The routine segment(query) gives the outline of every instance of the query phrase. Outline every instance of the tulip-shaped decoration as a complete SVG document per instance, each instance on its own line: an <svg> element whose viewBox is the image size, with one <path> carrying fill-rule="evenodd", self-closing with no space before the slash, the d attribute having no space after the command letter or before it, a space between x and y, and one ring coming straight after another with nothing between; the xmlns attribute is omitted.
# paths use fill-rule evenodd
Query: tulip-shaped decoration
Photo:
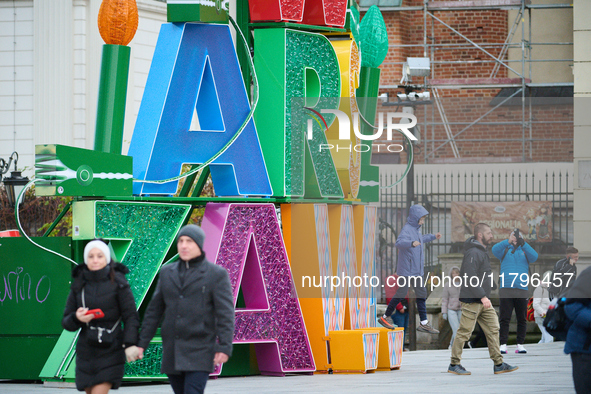
<svg viewBox="0 0 591 394"><path fill-rule="evenodd" d="M106 44L127 46L133 38L137 30L138 24L138 12L137 5L135 0L103 0L99 10L98 21L99 32Z"/></svg>
<svg viewBox="0 0 591 394"><path fill-rule="evenodd" d="M358 88L356 94L359 110L364 119L374 120L376 116L380 79L380 67L388 52L388 37L385 23L379 8L375 5L370 7L359 25L358 43L361 54L361 65ZM379 168L371 165L371 151L361 154L360 184L358 196L362 201L375 202L379 201ZM375 129L361 120L360 125L361 133L365 135L374 135Z"/></svg>
<svg viewBox="0 0 591 394"><path fill-rule="evenodd" d="M382 15L378 7L374 5L370 7L360 23L360 32L359 37L362 62L362 66L375 68L379 67L384 60L388 52L388 36L386 26Z"/></svg>

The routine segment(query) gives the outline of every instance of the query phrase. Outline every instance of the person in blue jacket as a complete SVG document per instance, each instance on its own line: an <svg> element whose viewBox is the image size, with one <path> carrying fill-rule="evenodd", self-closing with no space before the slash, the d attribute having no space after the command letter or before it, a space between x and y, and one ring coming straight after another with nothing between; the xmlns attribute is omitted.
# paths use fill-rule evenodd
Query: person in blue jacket
<svg viewBox="0 0 591 394"><path fill-rule="evenodd" d="M395 245L398 250L398 260L397 269L398 279L397 283L399 287L396 293L389 303L385 314L377 320L383 326L390 329L396 328L390 318L397 305L406 297L410 285L413 285L416 296L417 307L421 321L417 330L433 334L440 333L428 323L426 305L427 291L423 283L424 273L424 244L441 238L441 233L423 235L421 229L426 217L429 213L422 205L414 205L410 208L407 222L400 233L396 241Z"/></svg>
<svg viewBox="0 0 591 394"><path fill-rule="evenodd" d="M565 307L565 312L567 316L572 322L567 334L565 345L564 352L571 355L574 385L577 393L588 393L591 386L591 350L591 288L589 285L591 282L591 267L589 267L582 272L566 295L567 299Z"/></svg>
<svg viewBox="0 0 591 394"><path fill-rule="evenodd" d="M514 309L517 321L517 348L515 353L523 354L527 353L524 345L527 328L527 322L526 318L528 298L529 265L537 260L538 254L523 238L517 228L510 235L508 239L496 244L492 248L492 253L501 261L499 282L500 310L500 327L499 338L501 354L506 354L510 320Z"/></svg>

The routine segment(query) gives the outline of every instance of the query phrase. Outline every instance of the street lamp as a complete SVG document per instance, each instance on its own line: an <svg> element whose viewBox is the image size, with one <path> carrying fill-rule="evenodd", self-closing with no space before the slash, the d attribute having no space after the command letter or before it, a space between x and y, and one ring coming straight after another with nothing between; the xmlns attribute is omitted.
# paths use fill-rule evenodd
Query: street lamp
<svg viewBox="0 0 591 394"><path fill-rule="evenodd" d="M11 155L8 162L0 158L0 181L2 181L2 176L7 173L13 160L14 162L14 169L11 173L10 177L4 177L3 181L7 194L9 206L13 207L16 205L17 199L23 188L27 185L29 181L28 177L23 177L20 171L17 170L18 154L15 150Z"/></svg>

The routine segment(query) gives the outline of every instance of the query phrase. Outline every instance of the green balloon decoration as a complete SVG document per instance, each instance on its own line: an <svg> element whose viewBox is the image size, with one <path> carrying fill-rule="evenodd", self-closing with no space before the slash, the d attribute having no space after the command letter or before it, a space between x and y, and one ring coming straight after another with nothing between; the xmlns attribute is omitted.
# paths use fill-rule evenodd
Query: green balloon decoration
<svg viewBox="0 0 591 394"><path fill-rule="evenodd" d="M360 24L359 44L361 52L361 66L377 68L384 60L388 51L388 36L385 22L379 9L376 5L372 5L367 11Z"/></svg>

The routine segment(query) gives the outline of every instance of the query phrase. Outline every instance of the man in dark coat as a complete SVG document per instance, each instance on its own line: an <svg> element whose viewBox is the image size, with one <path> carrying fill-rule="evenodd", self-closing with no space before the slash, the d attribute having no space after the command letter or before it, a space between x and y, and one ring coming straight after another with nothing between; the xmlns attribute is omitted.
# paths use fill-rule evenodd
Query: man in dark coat
<svg viewBox="0 0 591 394"><path fill-rule="evenodd" d="M474 229L474 236L468 239L464 245L464 255L460 273L463 283L460 291L461 313L460 326L457 331L452 347L451 361L447 372L459 375L471 375L460 363L462 352L465 342L469 340L477 322L486 336L490 357L494 363L493 372L497 374L511 372L519 368L505 363L499 349L499 322L497 314L489 298L494 285L491 274L492 272L487 248L493 239L492 229L484 223L478 223Z"/></svg>
<svg viewBox="0 0 591 394"><path fill-rule="evenodd" d="M214 367L227 361L232 353L232 344L234 328L234 311L233 296L228 274L224 268L207 261L203 248L205 234L201 228L195 225L186 225L179 231L177 242L178 253L180 258L175 262L162 267L156 289L145 313L138 345L139 352L138 358L143 358L143 352L153 337L161 320L162 350L162 360L161 371L168 376L175 394L186 394L203 393L208 378Z"/></svg>

